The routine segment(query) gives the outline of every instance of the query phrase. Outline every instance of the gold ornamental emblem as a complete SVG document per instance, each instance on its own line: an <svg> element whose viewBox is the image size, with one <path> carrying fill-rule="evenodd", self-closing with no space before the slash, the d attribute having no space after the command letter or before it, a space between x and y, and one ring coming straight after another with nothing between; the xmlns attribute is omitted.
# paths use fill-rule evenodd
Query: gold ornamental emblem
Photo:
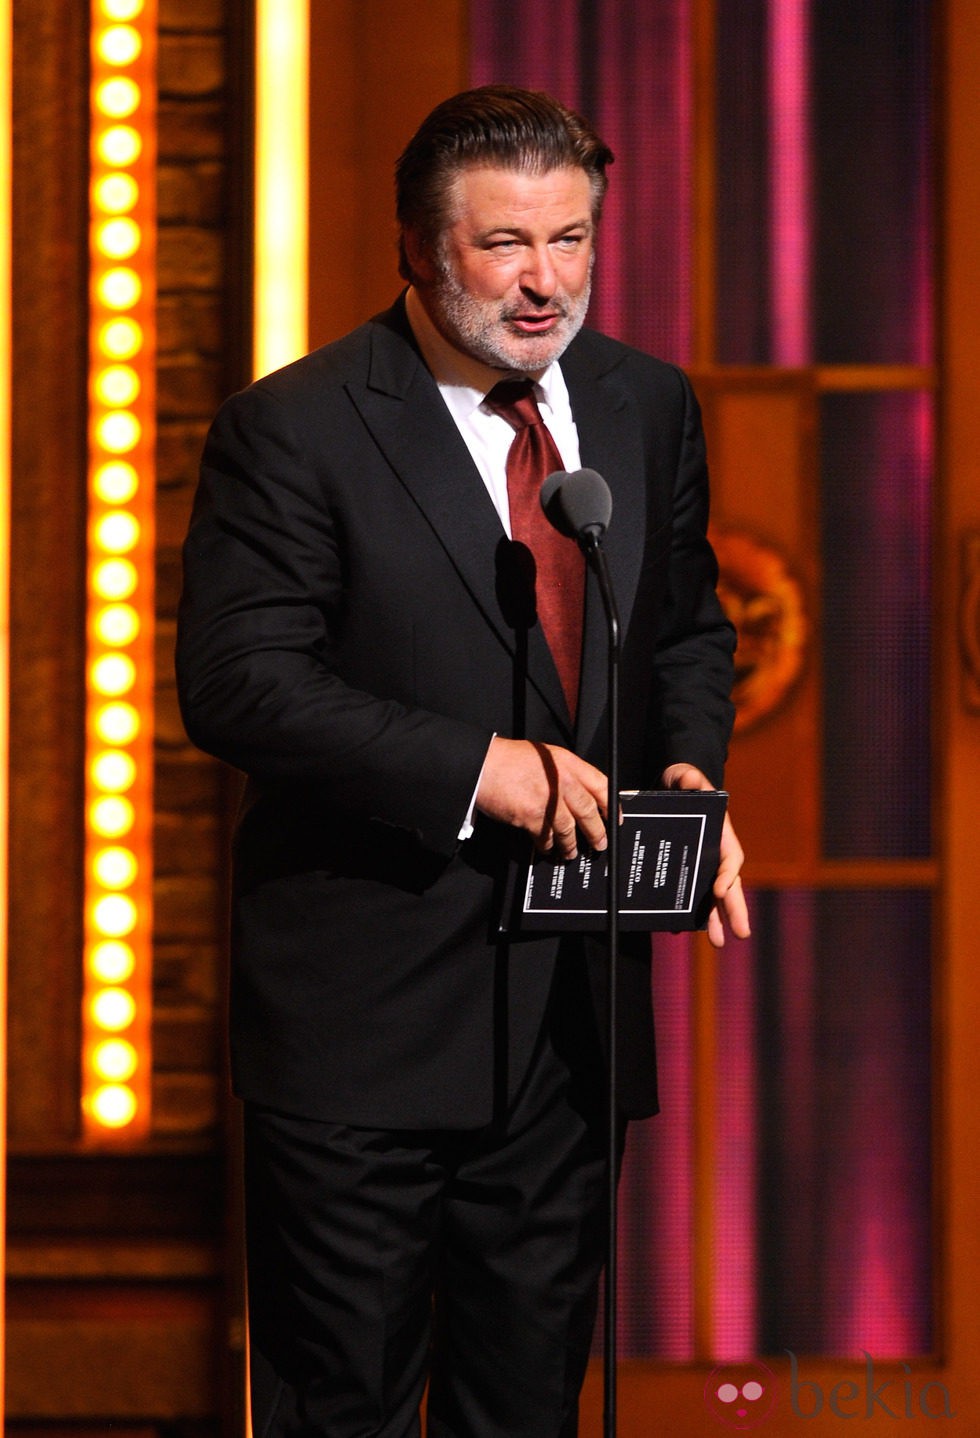
<svg viewBox="0 0 980 1438"><path fill-rule="evenodd" d="M732 697L736 707L735 732L746 732L775 710L788 698L803 669L809 633L804 590L782 554L770 545L740 530L712 530L711 539L720 566L718 594L726 613L737 629L736 677Z"/></svg>

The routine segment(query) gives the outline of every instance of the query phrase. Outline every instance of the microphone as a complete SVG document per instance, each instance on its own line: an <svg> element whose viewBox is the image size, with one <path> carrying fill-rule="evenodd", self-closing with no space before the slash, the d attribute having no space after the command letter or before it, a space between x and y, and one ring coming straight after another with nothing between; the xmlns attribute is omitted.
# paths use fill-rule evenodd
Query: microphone
<svg viewBox="0 0 980 1438"><path fill-rule="evenodd" d="M591 548L599 544L610 522L612 510L612 496L606 481L593 469L581 469L572 473L561 471L553 473L546 478L540 492L541 505L548 520L559 532L578 541L582 546Z"/></svg>
<svg viewBox="0 0 980 1438"><path fill-rule="evenodd" d="M607 1213L604 1311L605 1335L603 1354L604 1394L603 1435L616 1434L616 1351L618 1264L617 1256L618 1234L616 1175L618 1170L616 1136L620 1123L617 1093L619 900L622 867L617 817L619 802L619 731L618 674L620 651L620 622L607 558L602 542L612 514L612 497L606 481L594 470L584 469L574 472L554 472L545 479L539 495L546 518L560 533L577 541L597 581L608 626L606 713L608 729L606 890L607 1010Z"/></svg>

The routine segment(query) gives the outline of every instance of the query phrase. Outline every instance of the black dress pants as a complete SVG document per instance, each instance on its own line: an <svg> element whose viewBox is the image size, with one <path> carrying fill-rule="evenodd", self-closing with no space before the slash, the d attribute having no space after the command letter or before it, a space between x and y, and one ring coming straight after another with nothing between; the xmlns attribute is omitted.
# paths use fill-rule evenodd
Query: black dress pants
<svg viewBox="0 0 980 1438"><path fill-rule="evenodd" d="M478 1131L389 1131L347 1127L246 1106L246 1184L253 1433L262 1438L418 1438L420 1400L428 1378L427 1434L438 1438L575 1438L578 1400L590 1348L604 1248L606 1183L603 1086L596 1053L570 1055L545 1032L518 1096L500 1121Z"/></svg>

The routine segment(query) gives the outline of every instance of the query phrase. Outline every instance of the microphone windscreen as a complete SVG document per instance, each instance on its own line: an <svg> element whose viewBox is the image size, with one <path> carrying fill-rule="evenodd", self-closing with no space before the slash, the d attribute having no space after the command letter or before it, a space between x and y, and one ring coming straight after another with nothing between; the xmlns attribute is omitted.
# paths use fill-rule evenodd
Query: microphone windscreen
<svg viewBox="0 0 980 1438"><path fill-rule="evenodd" d="M543 483L540 496L542 507L550 523L562 533L572 538L579 539L588 532L604 533L611 519L612 497L607 483L594 469L583 469L570 473L561 471L551 474Z"/></svg>

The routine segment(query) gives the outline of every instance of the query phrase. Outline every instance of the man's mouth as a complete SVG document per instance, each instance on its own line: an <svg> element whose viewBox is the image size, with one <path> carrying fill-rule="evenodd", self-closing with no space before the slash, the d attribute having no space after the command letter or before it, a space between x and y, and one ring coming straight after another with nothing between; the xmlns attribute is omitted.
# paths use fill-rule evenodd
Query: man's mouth
<svg viewBox="0 0 980 1438"><path fill-rule="evenodd" d="M511 317L510 323L521 332L527 334L536 334L547 333L557 325L561 318L561 314L556 312L549 312L537 314L519 314Z"/></svg>

